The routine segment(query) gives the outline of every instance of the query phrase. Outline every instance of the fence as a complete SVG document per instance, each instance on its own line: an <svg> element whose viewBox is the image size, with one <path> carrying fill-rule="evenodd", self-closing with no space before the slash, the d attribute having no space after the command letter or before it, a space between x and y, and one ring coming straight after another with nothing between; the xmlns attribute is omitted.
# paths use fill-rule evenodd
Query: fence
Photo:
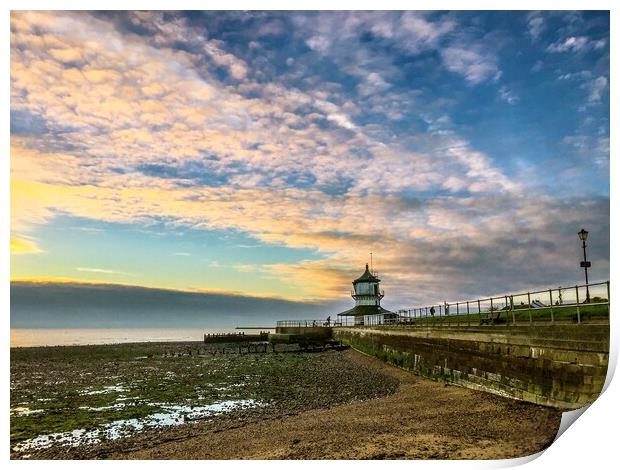
<svg viewBox="0 0 620 470"><path fill-rule="evenodd" d="M413 325L425 325L431 323L442 325L499 324L530 322L576 322L609 321L610 309L610 292L609 281L566 287L561 287L517 294L509 294L466 301L448 302L432 305L398 310L393 318L377 316L367 319L366 325L388 324Z"/></svg>
<svg viewBox="0 0 620 470"><path fill-rule="evenodd" d="M544 322L565 322L575 323L608 322L610 315L610 290L609 281L566 287L561 287L515 294L508 294L466 301L445 302L421 307L399 309L392 314L365 316L362 323L359 318L348 316L329 321L323 319L305 320L283 320L276 323L276 327L313 327L394 325L405 326L443 325L450 326L509 324Z"/></svg>
<svg viewBox="0 0 620 470"><path fill-rule="evenodd" d="M324 319L316 319L312 320L284 320L275 322L277 328L286 327L312 327L335 326L341 326L336 322L328 321Z"/></svg>

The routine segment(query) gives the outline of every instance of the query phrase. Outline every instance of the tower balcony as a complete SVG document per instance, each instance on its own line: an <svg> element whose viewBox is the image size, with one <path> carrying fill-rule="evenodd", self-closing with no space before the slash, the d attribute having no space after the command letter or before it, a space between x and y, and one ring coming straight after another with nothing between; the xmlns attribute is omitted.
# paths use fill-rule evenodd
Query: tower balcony
<svg viewBox="0 0 620 470"><path fill-rule="evenodd" d="M375 299L377 298L382 299L385 295L383 290L377 291L377 293L370 293L358 294L353 290L351 290L351 294L352 298L356 300L361 299Z"/></svg>

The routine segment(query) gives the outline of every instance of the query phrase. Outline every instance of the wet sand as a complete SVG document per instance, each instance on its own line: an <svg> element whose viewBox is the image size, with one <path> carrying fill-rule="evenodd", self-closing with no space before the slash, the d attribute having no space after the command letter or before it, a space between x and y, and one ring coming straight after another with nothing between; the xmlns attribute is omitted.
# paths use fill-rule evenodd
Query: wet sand
<svg viewBox="0 0 620 470"><path fill-rule="evenodd" d="M185 435L182 427L163 431L154 441L147 435L135 436L95 454L99 458L124 459L500 459L526 456L541 451L552 443L559 427L561 412L556 410L428 380L351 350L344 353L347 359L357 364L398 380L399 384L395 394L317 410L304 411L293 415L246 423L224 429L207 430L196 435Z"/></svg>

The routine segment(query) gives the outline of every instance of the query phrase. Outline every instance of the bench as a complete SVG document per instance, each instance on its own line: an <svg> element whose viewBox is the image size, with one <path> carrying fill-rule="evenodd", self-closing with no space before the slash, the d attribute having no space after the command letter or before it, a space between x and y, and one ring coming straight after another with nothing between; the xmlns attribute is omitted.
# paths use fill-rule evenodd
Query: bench
<svg viewBox="0 0 620 470"><path fill-rule="evenodd" d="M502 312L502 310L498 310L494 311L484 312L485 317L481 318L480 321L480 325L489 324L494 324L505 323L505 319L501 319L500 316Z"/></svg>

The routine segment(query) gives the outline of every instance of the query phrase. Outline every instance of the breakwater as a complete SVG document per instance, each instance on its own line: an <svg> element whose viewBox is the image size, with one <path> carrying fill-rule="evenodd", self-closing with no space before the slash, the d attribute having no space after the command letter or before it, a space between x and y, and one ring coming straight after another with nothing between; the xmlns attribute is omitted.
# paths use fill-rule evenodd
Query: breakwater
<svg viewBox="0 0 620 470"><path fill-rule="evenodd" d="M333 338L358 350L426 377L560 409L577 409L595 400L601 392L606 377L609 351L609 325L594 325L557 325L456 327L421 327L411 328L382 326L364 327L340 327L332 329Z"/></svg>

